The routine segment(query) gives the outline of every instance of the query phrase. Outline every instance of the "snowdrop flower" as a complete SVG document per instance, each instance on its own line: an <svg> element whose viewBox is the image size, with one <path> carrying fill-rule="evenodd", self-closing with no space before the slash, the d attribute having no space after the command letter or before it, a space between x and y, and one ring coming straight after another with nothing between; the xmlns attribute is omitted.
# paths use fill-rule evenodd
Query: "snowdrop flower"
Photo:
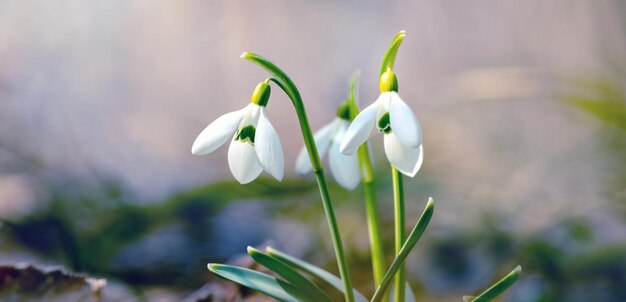
<svg viewBox="0 0 626 302"><path fill-rule="evenodd" d="M258 177L264 169L280 182L282 180L284 171L284 160L282 147L278 135L268 118L265 110L270 94L270 88L268 82L261 82L256 87L251 98L250 104L240 110L224 114L213 122L201 132L193 144L192 149L192 155L204 155L214 151L232 137L228 153L228 161L231 172L237 181L243 184L249 183Z"/></svg>
<svg viewBox="0 0 626 302"><path fill-rule="evenodd" d="M381 75L380 82L381 93L377 100L358 114L347 130L340 147L341 152L345 154L353 154L370 136L375 123L379 131L384 134L384 147L386 155L391 164L400 172L411 177L415 176L422 164L423 160L422 133L420 123L408 105L402 101L398 94L398 84L396 75L389 69Z"/></svg>
<svg viewBox="0 0 626 302"><path fill-rule="evenodd" d="M320 157L323 158L327 153L329 158L329 165L331 173L339 185L346 189L351 190L357 187L360 181L361 177L357 154L345 155L340 152L340 145L349 125L349 107L346 102L339 107L336 118L328 124L320 129L314 134L314 138ZM296 173L301 176L311 173L313 169L310 162L307 150L303 147L298 156L296 163Z"/></svg>

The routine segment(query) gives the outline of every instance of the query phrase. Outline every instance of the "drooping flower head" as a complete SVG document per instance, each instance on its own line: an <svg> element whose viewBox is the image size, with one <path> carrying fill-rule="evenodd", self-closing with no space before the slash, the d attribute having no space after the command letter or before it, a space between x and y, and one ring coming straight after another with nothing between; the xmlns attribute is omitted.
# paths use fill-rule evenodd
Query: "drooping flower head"
<svg viewBox="0 0 626 302"><path fill-rule="evenodd" d="M277 133L267 117L266 108L271 91L267 80L257 85L252 95L250 104L242 109L222 115L203 130L196 139L192 147L192 155L204 155L214 151L226 142L229 138L233 138L228 151L228 161L231 172L237 181L243 184L249 183L258 177L264 169L280 182L282 180L284 171L284 160L282 147Z"/></svg>
<svg viewBox="0 0 626 302"><path fill-rule="evenodd" d="M329 158L329 165L331 173L339 185L346 189L351 190L357 187L361 178L357 154L345 155L340 152L340 145L346 132L350 123L350 108L346 102L339 106L336 117L328 124L317 131L314 135L314 139L318 149L319 155L322 159L327 153ZM301 176L311 173L313 169L309 160L307 150L303 147L298 156L295 169L297 174Z"/></svg>
<svg viewBox="0 0 626 302"><path fill-rule="evenodd" d="M370 137L374 124L384 136L384 147L386 155L389 161L397 170L406 175L412 177L419 171L423 161L422 132L419 121L408 105L398 96L398 81L394 72L390 68L380 76L380 88L381 94L375 102L367 107L358 114L348 128L340 146L341 153L352 154Z"/></svg>

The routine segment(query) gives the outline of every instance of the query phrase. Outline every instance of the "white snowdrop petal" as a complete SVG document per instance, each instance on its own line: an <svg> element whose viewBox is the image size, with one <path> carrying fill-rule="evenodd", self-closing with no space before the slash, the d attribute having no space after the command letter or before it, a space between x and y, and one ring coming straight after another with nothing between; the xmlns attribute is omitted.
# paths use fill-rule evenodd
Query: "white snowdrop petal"
<svg viewBox="0 0 626 302"><path fill-rule="evenodd" d="M423 148L421 144L418 148L411 148L403 144L394 133L391 133L384 136L384 148L388 159L393 166L399 171L407 176L414 177L421 167L423 160Z"/></svg>
<svg viewBox="0 0 626 302"><path fill-rule="evenodd" d="M337 136L330 147L329 152L329 164L332 175L339 185L348 190L352 190L357 187L361 179L358 157L356 153L349 155L342 154L340 151L341 138L345 132L343 129Z"/></svg>
<svg viewBox="0 0 626 302"><path fill-rule="evenodd" d="M280 181L282 180L284 173L284 157L281 143L278 135L268 118L264 107L262 107L260 111L260 116L256 130L255 141L255 148L258 159L264 170Z"/></svg>
<svg viewBox="0 0 626 302"><path fill-rule="evenodd" d="M348 128L344 137L340 145L340 152L344 154L353 154L359 147L362 144L368 139L372 131L372 129L375 123L380 103L379 102L380 98L378 100L364 109L357 115Z"/></svg>
<svg viewBox="0 0 626 302"><path fill-rule="evenodd" d="M228 161L231 172L237 181L243 184L249 183L258 177L263 170L263 169L257 158L257 155L254 148L250 143L238 141L233 139L228 150Z"/></svg>
<svg viewBox="0 0 626 302"><path fill-rule="evenodd" d="M314 133L314 139L320 158L323 158L328 150L331 142L331 136L336 130L337 124L339 120L337 118L331 122ZM296 161L295 172L296 170L297 175L302 176L306 175L312 172L313 169L309 158L307 150L305 145L300 151Z"/></svg>
<svg viewBox="0 0 626 302"><path fill-rule="evenodd" d="M206 127L199 135L193 143L191 152L195 155L202 155L210 153L214 151L226 142L230 138L232 137L235 132L245 113L245 109L234 111L223 115Z"/></svg>
<svg viewBox="0 0 626 302"><path fill-rule="evenodd" d="M392 131L403 144L415 149L422 144L422 130L419 121L408 105L400 98L396 92L391 92L391 100L389 105L390 121Z"/></svg>

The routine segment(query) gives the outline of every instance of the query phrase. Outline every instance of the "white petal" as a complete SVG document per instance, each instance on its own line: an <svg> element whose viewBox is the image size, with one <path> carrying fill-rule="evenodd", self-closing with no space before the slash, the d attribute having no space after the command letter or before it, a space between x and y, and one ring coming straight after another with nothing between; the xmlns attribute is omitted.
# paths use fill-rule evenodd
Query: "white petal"
<svg viewBox="0 0 626 302"><path fill-rule="evenodd" d="M266 171L279 181L282 180L284 172L284 160L282 146L278 135L274 128L267 117L266 112L263 106L260 111L260 115L257 128L256 127L255 142L255 149L260 163L265 171Z"/></svg>
<svg viewBox="0 0 626 302"><path fill-rule="evenodd" d="M223 115L214 121L201 132L194 142L192 148L192 154L197 155L202 155L210 153L214 151L226 142L235 132L245 113L245 109L234 111Z"/></svg>
<svg viewBox="0 0 626 302"><path fill-rule="evenodd" d="M232 140L228 152L228 161L231 172L237 181L243 184L249 183L258 177L263 170L263 169L257 158L257 155L254 148L250 143Z"/></svg>
<svg viewBox="0 0 626 302"><path fill-rule="evenodd" d="M403 144L393 132L384 136L384 146L387 157L391 164L399 171L407 176L414 177L421 167L423 160L423 148L421 144L418 148L412 148Z"/></svg>
<svg viewBox="0 0 626 302"><path fill-rule="evenodd" d="M357 115L350 125L340 145L340 152L344 154L353 154L358 148L362 144L368 139L372 131L372 129L376 121L376 117L379 109L380 101L380 96L378 100L367 107Z"/></svg>
<svg viewBox="0 0 626 302"><path fill-rule="evenodd" d="M332 121L332 122L321 128L314 134L314 139L320 158L323 158L326 153L331 142L331 136L335 133L337 125L341 121L337 118ZM312 172L312 168L306 147L303 147L300 152L297 158L295 168L296 172L299 176L303 176L308 174Z"/></svg>
<svg viewBox="0 0 626 302"><path fill-rule="evenodd" d="M357 154L345 155L340 152L340 147L341 139L345 133L345 128L337 133L336 139L334 139L329 151L329 164L332 175L339 185L348 190L352 190L357 187L361 179L361 176Z"/></svg>
<svg viewBox="0 0 626 302"><path fill-rule="evenodd" d="M402 101L396 92L392 92L390 105L389 108L391 129L393 133L395 133L398 138L403 144L412 148L416 148L422 144L422 130L419 121L408 105Z"/></svg>

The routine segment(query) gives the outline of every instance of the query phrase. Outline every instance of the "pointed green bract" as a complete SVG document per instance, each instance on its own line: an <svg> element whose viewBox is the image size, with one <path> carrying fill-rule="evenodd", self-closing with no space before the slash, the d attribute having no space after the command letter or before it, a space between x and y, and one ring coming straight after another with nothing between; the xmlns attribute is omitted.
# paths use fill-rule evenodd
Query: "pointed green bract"
<svg viewBox="0 0 626 302"><path fill-rule="evenodd" d="M422 214L417 223L407 238L400 251L392 263L391 266L385 275L381 283L376 290L371 302L376 302L381 301L393 278L404 262L408 255L424 232L432 217L434 210L434 201L430 198Z"/></svg>
<svg viewBox="0 0 626 302"><path fill-rule="evenodd" d="M271 256L251 247L248 247L248 254L258 263L264 266L283 278L288 282L312 295L319 298L317 301L324 302L330 302L331 300L322 290L310 281L300 274L287 264L275 257Z"/></svg>
<svg viewBox="0 0 626 302"><path fill-rule="evenodd" d="M306 294L305 292L291 284L262 273L248 269L234 266L218 264L208 264L208 269L219 276L244 286L251 288L280 301L292 302L307 301L316 301L316 297Z"/></svg>
<svg viewBox="0 0 626 302"><path fill-rule="evenodd" d="M268 254L296 269L324 281L342 292L345 292L345 288L340 278L329 272L314 265L302 260L270 247L266 248ZM355 289L352 289L357 302L367 302L367 299L359 292Z"/></svg>
<svg viewBox="0 0 626 302"><path fill-rule="evenodd" d="M354 119L359 112L358 103L358 90L361 71L357 70L352 74L349 86L348 98L347 102L350 108L350 122Z"/></svg>
<svg viewBox="0 0 626 302"><path fill-rule="evenodd" d="M479 295L475 297L467 296L463 297L464 301L471 302L488 302L492 300L501 294L505 291L517 281L520 275L522 270L521 266L518 266L506 276Z"/></svg>
<svg viewBox="0 0 626 302"><path fill-rule="evenodd" d="M380 75L381 77L385 71L393 69L394 64L398 49L400 46L403 40L406 35L406 31L402 30L395 36L383 58L380 71Z"/></svg>

